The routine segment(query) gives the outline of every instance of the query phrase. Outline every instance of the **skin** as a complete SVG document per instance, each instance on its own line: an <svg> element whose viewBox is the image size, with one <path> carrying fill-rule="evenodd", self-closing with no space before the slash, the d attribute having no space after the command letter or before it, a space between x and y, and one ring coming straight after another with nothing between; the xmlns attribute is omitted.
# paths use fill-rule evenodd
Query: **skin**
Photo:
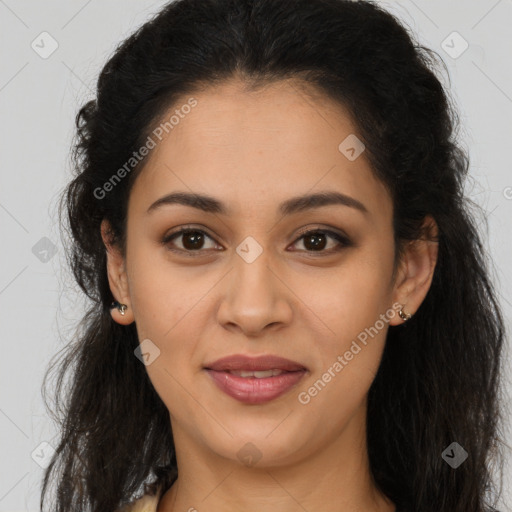
<svg viewBox="0 0 512 512"><path fill-rule="evenodd" d="M148 337L161 353L146 369L156 390L168 409L177 452L179 478L160 500L158 512L200 510L219 511L275 512L394 511L396 506L377 489L370 475L365 428L368 392L380 363L388 326L404 323L396 313L345 367L307 404L299 403L298 394L309 389L349 348L359 333L370 327L397 302L413 315L429 290L437 257L437 243L421 240L409 245L392 282L393 254L392 201L384 185L374 177L363 154L352 162L337 149L342 140L358 131L341 106L318 94L311 96L291 81L282 81L257 92L244 92L242 83L234 80L193 95L199 102L149 154L147 164L135 182L129 198L126 258L108 241L106 220L101 226L108 257L108 278L115 299L129 306L124 316L112 309L113 320L126 326L135 320L140 342ZM309 369L299 385L277 399L260 405L246 405L221 392L212 382L202 366L228 354L274 354L297 361ZM343 205L330 205L282 217L277 206L288 198L321 190L338 191L364 203L368 213ZM174 190L207 194L227 204L230 215L207 213L180 204L167 205L146 214L150 204ZM190 237L180 236L166 246L161 241L164 235L186 224L207 233L196 257L180 255L168 249L190 247ZM329 249L340 247L334 238L319 238L326 246L317 251L299 233L300 228L329 229L346 235L354 244L329 254ZM254 238L264 251L249 264L235 250L248 235ZM236 453L250 441L262 457L252 466L241 461ZM436 233L435 223L428 217L426 221Z"/></svg>

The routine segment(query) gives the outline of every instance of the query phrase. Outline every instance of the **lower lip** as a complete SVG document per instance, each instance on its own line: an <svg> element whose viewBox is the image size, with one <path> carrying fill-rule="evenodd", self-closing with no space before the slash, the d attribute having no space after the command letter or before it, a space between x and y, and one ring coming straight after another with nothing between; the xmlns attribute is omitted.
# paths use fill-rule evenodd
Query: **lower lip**
<svg viewBox="0 0 512 512"><path fill-rule="evenodd" d="M217 371L205 369L218 387L228 395L235 399L248 404L259 404L267 402L280 396L289 390L299 382L301 378L305 375L306 371L302 371L286 372L279 375L266 378L244 377L237 376L225 371Z"/></svg>

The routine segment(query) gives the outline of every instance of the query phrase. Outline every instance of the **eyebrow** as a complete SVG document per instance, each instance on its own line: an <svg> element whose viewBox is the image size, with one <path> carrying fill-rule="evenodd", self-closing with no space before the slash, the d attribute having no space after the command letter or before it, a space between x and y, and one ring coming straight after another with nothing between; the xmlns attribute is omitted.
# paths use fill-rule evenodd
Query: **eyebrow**
<svg viewBox="0 0 512 512"><path fill-rule="evenodd" d="M283 216L294 214L316 208L332 205L341 205L356 209L365 214L369 213L364 204L352 197L338 192L328 191L324 191L308 195L304 195L291 198L280 204L279 211ZM184 192L173 192L162 197L157 200L148 208L147 213L150 213L166 205L178 204L187 206L198 209L207 213L211 213L225 215L229 215L230 211L224 203L210 196L206 195Z"/></svg>

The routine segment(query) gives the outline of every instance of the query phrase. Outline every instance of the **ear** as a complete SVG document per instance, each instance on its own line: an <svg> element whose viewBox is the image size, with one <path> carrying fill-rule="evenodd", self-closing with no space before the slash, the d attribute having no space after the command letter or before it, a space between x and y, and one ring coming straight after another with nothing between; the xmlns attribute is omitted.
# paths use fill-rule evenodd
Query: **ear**
<svg viewBox="0 0 512 512"><path fill-rule="evenodd" d="M111 309L111 313L113 320L122 325L130 325L134 320L133 310L131 304L124 258L121 253L119 247L112 242L110 229L112 229L108 221L104 219L101 224L101 235L107 251L107 272L110 289L115 299L119 302L128 306L123 316L116 307Z"/></svg>
<svg viewBox="0 0 512 512"><path fill-rule="evenodd" d="M414 315L422 303L430 288L438 255L438 229L435 221L430 215L425 217L423 227L427 239L420 239L409 242L404 252L393 288L393 303L397 302L402 305L404 313ZM390 325L399 325L405 321L397 314L389 321Z"/></svg>

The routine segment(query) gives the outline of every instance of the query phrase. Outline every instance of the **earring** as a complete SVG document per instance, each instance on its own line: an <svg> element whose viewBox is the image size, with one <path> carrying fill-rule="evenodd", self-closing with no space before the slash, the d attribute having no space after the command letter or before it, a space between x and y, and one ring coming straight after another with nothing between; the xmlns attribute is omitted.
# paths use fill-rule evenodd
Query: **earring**
<svg viewBox="0 0 512 512"><path fill-rule="evenodd" d="M125 316L125 312L128 306L126 304L120 303L117 301L113 301L110 307L111 309L115 307L117 308L121 315Z"/></svg>
<svg viewBox="0 0 512 512"><path fill-rule="evenodd" d="M399 316L405 321L409 320L412 316L411 314L407 313L405 313L403 308L403 306L399 312Z"/></svg>

